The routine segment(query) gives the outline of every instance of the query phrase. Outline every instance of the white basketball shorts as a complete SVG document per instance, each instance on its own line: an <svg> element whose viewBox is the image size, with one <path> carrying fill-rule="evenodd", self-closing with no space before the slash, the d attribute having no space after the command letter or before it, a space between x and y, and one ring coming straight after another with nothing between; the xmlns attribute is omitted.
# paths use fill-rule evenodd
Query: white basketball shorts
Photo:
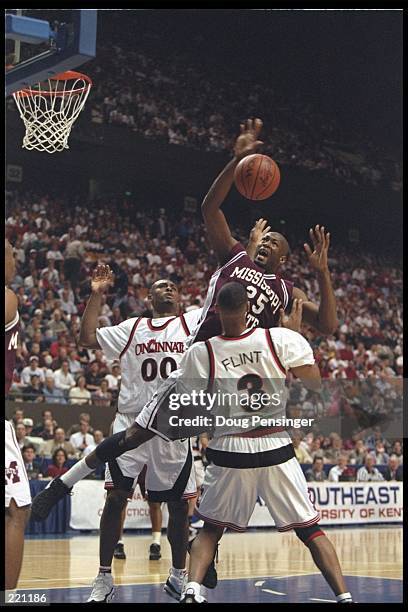
<svg viewBox="0 0 408 612"><path fill-rule="evenodd" d="M12 499L14 499L17 506L20 507L26 506L31 504L31 497L29 483L23 460L20 449L18 445L13 426L7 420L5 423L5 508L9 507Z"/></svg>
<svg viewBox="0 0 408 612"><path fill-rule="evenodd" d="M107 464L105 475L105 489L117 488L128 491L130 495L136 486L138 476L142 471L145 465L147 466L146 479L146 488L149 501L177 501L181 499L187 499L195 496L197 488L193 461L189 439L168 442L156 436L135 449L127 452ZM117 413L113 425L112 434L117 433L126 429L135 422L135 413Z"/></svg>
<svg viewBox="0 0 408 612"><path fill-rule="evenodd" d="M247 527L252 514L258 497L263 499L279 531L285 531L295 528L308 527L318 522L320 517L309 498L306 480L296 458L292 458L283 463L266 467L240 469L218 466L210 463L206 470L202 493L196 513L206 522L238 531L245 531Z"/></svg>

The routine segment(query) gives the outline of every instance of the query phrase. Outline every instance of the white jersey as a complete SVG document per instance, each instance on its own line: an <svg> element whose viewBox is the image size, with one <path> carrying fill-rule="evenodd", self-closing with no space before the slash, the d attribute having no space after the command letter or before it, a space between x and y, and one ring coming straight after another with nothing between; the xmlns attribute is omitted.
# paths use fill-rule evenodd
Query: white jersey
<svg viewBox="0 0 408 612"><path fill-rule="evenodd" d="M285 417L287 394L285 383L288 369L315 363L313 353L309 344L301 334L284 328L265 329L255 328L236 338L218 336L191 346L180 364L180 376L193 381L194 386L201 378L203 390L209 384L213 394L218 398L212 410L213 415L233 417L234 422L217 425L212 433L213 437L209 444L209 448L234 452L258 452L282 446L290 442L290 438L283 428L271 427L266 429L262 422L257 425L252 417L256 414L259 418L274 419ZM258 428L261 437L246 437ZM241 426L242 419L247 419L246 427ZM227 394L232 394L233 399Z"/></svg>
<svg viewBox="0 0 408 612"><path fill-rule="evenodd" d="M164 317L151 319L143 317L129 319L115 326L98 328L96 332L98 342L109 360L121 360L121 383L118 401L118 412L123 413L129 413L138 414L157 389L170 374L177 369L186 349L186 341L201 315L202 309L197 309L176 317Z"/></svg>

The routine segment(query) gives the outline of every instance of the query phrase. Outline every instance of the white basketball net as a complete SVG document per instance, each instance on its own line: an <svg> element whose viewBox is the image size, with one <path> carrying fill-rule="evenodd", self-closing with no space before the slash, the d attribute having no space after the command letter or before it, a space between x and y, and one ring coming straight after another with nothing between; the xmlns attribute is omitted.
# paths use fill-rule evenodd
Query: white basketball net
<svg viewBox="0 0 408 612"><path fill-rule="evenodd" d="M68 140L73 124L82 110L89 94L92 83L90 79L82 74L70 71L49 79L45 82L32 85L25 89L14 93L13 96L26 129L22 147L31 150L35 149L41 151L52 153L69 149Z"/></svg>

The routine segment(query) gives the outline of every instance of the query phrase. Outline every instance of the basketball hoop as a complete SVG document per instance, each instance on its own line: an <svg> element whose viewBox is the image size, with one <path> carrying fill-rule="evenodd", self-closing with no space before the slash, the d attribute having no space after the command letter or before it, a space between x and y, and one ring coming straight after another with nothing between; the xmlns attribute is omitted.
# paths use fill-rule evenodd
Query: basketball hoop
<svg viewBox="0 0 408 612"><path fill-rule="evenodd" d="M73 124L78 117L84 106L92 86L92 80L86 75L73 71L67 71L50 78L45 82L35 84L14 93L13 96L26 129L22 147L31 150L36 150L52 153L69 148L68 140Z"/></svg>

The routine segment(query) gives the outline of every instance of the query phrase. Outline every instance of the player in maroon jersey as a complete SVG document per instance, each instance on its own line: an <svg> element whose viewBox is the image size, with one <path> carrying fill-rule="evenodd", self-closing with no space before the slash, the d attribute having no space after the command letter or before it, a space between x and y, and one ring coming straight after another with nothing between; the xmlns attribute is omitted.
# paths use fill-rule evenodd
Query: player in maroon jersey
<svg viewBox="0 0 408 612"><path fill-rule="evenodd" d="M21 454L12 425L5 420L5 504L6 508L5 525L5 591L16 588L21 568L24 545L24 531L29 517L31 498L28 480ZM10 388L15 365L19 328L19 316L17 308L17 298L14 292L7 287L14 277L15 271L15 263L12 247L6 238L5 243L5 365L6 380L5 389L6 397Z"/></svg>
<svg viewBox="0 0 408 612"><path fill-rule="evenodd" d="M286 262L289 252L288 242L283 235L266 228L259 232L258 244L254 235L247 249L233 237L221 207L233 184L235 168L241 159L256 152L262 142L258 139L262 126L260 118L241 124L241 133L235 144L233 158L215 180L203 201L202 211L210 241L218 257L220 267L211 278L203 311L203 318L196 330L196 341L205 340L221 333L221 326L216 310L216 297L220 289L226 282L235 281L245 286L250 304L250 311L247 317L248 329L257 326L268 328L280 325L287 326L287 321L284 313L290 310L293 299L301 299L303 303L303 322L323 334L332 334L337 326L336 303L329 273L327 255L331 235L318 225L309 233L314 247L313 253L308 243L304 245L311 267L316 271L320 292L320 305L318 306L309 300L303 291L293 286L291 282L281 278L278 273L280 266Z"/></svg>

